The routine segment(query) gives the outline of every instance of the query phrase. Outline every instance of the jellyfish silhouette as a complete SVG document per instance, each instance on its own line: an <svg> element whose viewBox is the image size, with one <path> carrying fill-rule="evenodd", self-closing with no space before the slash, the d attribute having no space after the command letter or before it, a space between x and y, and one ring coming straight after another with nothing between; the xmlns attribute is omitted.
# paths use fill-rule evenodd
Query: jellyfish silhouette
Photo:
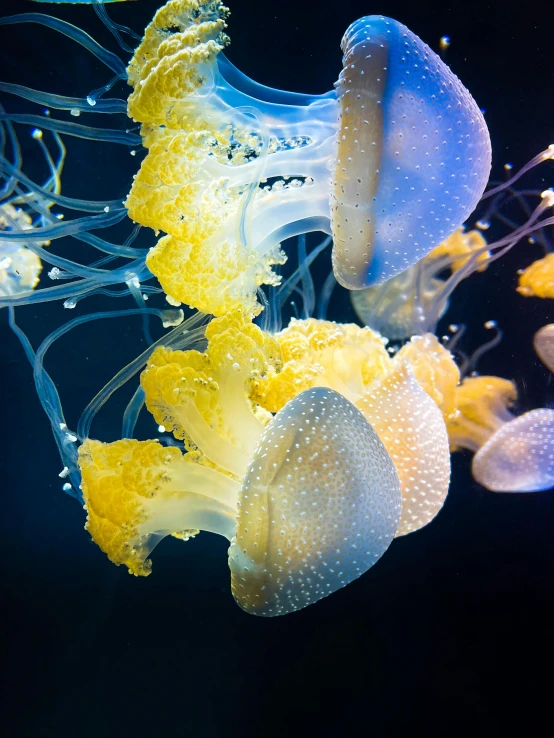
<svg viewBox="0 0 554 738"><path fill-rule="evenodd" d="M515 416L509 409L517 398L517 392L514 384L508 380L492 376L467 377L456 390L457 412L446 422L452 449L467 448L475 453L472 463L472 472L475 480L491 491L504 492L531 492L549 489L554 486L554 409L540 408Z"/></svg>

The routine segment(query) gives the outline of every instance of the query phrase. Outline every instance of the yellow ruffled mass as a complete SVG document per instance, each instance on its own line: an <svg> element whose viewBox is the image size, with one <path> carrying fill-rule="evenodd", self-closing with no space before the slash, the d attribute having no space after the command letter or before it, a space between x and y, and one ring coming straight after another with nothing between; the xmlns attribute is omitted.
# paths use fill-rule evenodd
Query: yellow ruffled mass
<svg viewBox="0 0 554 738"><path fill-rule="evenodd" d="M520 274L517 290L520 294L526 297L537 297L554 299L554 253L549 253L544 257L535 261Z"/></svg>
<svg viewBox="0 0 554 738"><path fill-rule="evenodd" d="M499 377L483 375L465 378L455 390L456 412L447 418L447 427L451 450L455 451L461 448L468 448L476 452L501 425L513 417L507 412L517 398L517 391L513 382Z"/></svg>
<svg viewBox="0 0 554 738"><path fill-rule="evenodd" d="M368 328L362 328L354 324L342 324L310 318L303 320L292 320L287 328L274 336L282 353L283 368L279 373L270 368L267 376L255 381L252 398L264 408L275 413L302 391L311 387L324 386L334 389L353 401L363 394L367 385L388 370L391 360L385 348L385 342L379 334Z"/></svg>
<svg viewBox="0 0 554 738"><path fill-rule="evenodd" d="M215 104L210 103L209 95L194 95L195 91L208 82L216 56L229 41L223 32L228 9L218 1L172 0L157 12L128 68L128 78L133 90L128 99L128 116L143 124L141 133L148 152L135 178L125 204L132 220L165 234L147 256L147 265L169 297L199 310L219 316L239 307L252 316L261 310L256 295L259 285L276 285L280 279L272 272L272 265L284 263L285 257L278 244L260 255L236 233L235 223L241 218L249 182L232 183L228 175L258 144L251 132L238 129Z"/></svg>
<svg viewBox="0 0 554 738"><path fill-rule="evenodd" d="M82 488L87 514L86 528L96 543L115 565L124 564L136 577L150 574L151 565L147 558L150 551L148 534L142 528L146 523L162 497L172 494L172 476L182 466L189 467L178 448L172 447L165 448L157 441L140 441L124 439L113 443L103 443L93 440L86 440L79 449L79 464L82 476ZM179 536L185 539L199 531L182 531Z"/></svg>
<svg viewBox="0 0 554 738"><path fill-rule="evenodd" d="M185 440L187 447L225 472L241 477L263 427L248 396L252 382L264 376L271 366L275 371L280 365L280 353L278 343L270 336L265 334L239 311L211 321L206 331L207 347L204 353L196 351L174 351L161 347L155 350L141 376L141 384L146 396L146 405L158 423L173 433L176 438Z"/></svg>

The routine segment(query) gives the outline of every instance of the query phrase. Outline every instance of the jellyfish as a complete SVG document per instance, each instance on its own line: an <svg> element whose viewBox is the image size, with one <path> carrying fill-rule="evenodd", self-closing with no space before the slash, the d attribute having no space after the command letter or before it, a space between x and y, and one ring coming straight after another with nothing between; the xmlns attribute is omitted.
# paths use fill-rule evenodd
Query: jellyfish
<svg viewBox="0 0 554 738"><path fill-rule="evenodd" d="M126 202L131 219L166 233L149 253L146 263L171 298L216 315L238 306L255 314L257 287L277 281L272 267L286 260L279 244L286 238L318 229L333 235L333 264L338 281L354 290L384 281L414 264L458 228L479 201L490 171L490 141L482 115L467 90L436 55L401 23L379 16L368 16L351 25L343 38L344 66L334 91L316 97L264 88L242 75L222 54L228 40L224 33L227 10L217 1L172 0L157 12L127 69L131 93L128 100L128 115L142 125L143 144L148 150Z"/></svg>
<svg viewBox="0 0 554 738"><path fill-rule="evenodd" d="M549 324L544 326L536 332L533 341L534 347L537 354L543 363L554 373L554 324Z"/></svg>
<svg viewBox="0 0 554 738"><path fill-rule="evenodd" d="M529 492L547 490L554 486L554 410L546 408L534 409L516 417L509 409L517 399L517 391L513 382L496 376L476 376L465 378L456 390L457 413L446 422L452 451L466 448L473 452L472 473L476 481L489 490L499 492Z"/></svg>
<svg viewBox="0 0 554 738"><path fill-rule="evenodd" d="M125 564L133 575L149 574L148 554L165 535L175 535L186 540L201 530L217 533L230 540L229 559L233 597L249 613L267 616L283 615L311 604L360 576L380 558L394 538L400 516L400 488L394 465L382 442L361 413L346 398L327 388L306 389L286 404L274 417L248 401L248 385L280 361L278 344L241 314L233 313L210 322L206 330L208 344L205 352L175 351L160 347L153 352L140 378L148 408L157 422L173 432L175 438L184 441L185 453L175 447L164 447L157 441L124 440L107 443L87 439L78 450L88 529L93 538L115 564Z"/></svg>
<svg viewBox="0 0 554 738"><path fill-rule="evenodd" d="M280 410L284 404L309 387L327 387L339 392L359 409L375 431L392 458L399 478L402 497L402 514L396 536L404 535L419 529L434 519L442 507L448 491L450 478L450 459L447 432L440 404L444 399L437 388L446 384L452 393L459 375L448 351L428 338L418 347L391 358L385 348L386 340L374 331L351 324L341 324L311 318L306 320L292 320L288 327L273 336L281 348L283 367L271 367L265 376L254 381L252 398L262 407L273 412ZM435 397L425 390L426 385L434 392ZM448 375L449 383L441 379ZM412 366L421 379L421 385Z"/></svg>
<svg viewBox="0 0 554 738"><path fill-rule="evenodd" d="M0 204L0 296L8 296L34 289L38 284L42 265L39 257L22 243L5 240L7 234L13 229L18 232L32 228L32 219L25 211L16 209L9 203Z"/></svg>
<svg viewBox="0 0 554 738"><path fill-rule="evenodd" d="M34 128L31 134L34 141L38 143L49 170L49 175L38 190L24 182L18 182L15 177L6 177L4 185L0 187L0 298L11 298L32 292L37 287L42 269L42 264L39 254L49 244L48 240L34 242L33 235L51 216L51 209L55 202L50 198L59 194L61 177L65 159L65 148L60 137L55 133L53 139L58 151L54 157L43 139L43 131ZM14 167L21 159L21 151L19 142L12 124L0 122L0 153L2 154L10 147ZM30 242L20 239L25 238L26 233Z"/></svg>
<svg viewBox="0 0 554 738"><path fill-rule="evenodd" d="M350 293L352 304L360 320L392 340L399 341L418 335L435 332L438 322L448 309L451 296L461 282L477 272L483 272L489 265L509 252L513 247L527 239L531 243L539 242L547 252L545 257L531 265L520 277L519 293L529 296L533 294L546 297L552 280L551 243L546 234L547 230L554 222L551 212L554 201L552 190L537 191L525 189L517 190L514 183L536 166L552 159L554 151L552 144L535 157L505 182L492 184L482 197L479 217L475 217L473 228L467 223L446 239L430 253L407 270L379 285ZM507 228L505 235L487 243L482 232L489 230L493 221ZM537 198L539 203L533 208L530 203ZM535 283L535 294L532 289L531 281Z"/></svg>
<svg viewBox="0 0 554 738"><path fill-rule="evenodd" d="M43 124L56 132L135 148L141 142L148 151L123 206L122 199L94 202L66 197L57 204L85 215L63 223L52 223L39 234L52 239L70 237L92 245L103 253L98 263L84 264L50 254L51 278L69 280L67 284L40 289L9 304L65 299L68 307L93 294L131 295L139 305L136 287L156 277L170 299L219 316L238 306L254 314L262 309L256 298L259 287L279 281L274 268L287 258L279 244L288 237L318 229L334 236L334 262L337 278L351 290L378 283L409 267L460 226L480 198L490 167L490 140L482 115L464 86L424 43L398 22L376 15L354 23L343 38L344 67L334 91L315 96L284 92L257 85L239 72L224 56L226 8L215 0L171 0L157 12L127 68L119 57L67 22L33 12L0 19L0 24L37 23L67 35L93 54L116 75L109 82L82 99L53 95L18 85L0 83L0 91L73 114L126 114L141 124L141 134L53 119ZM136 233L119 245L92 232L119 224L128 214L136 223L166 233L150 251L132 246ZM130 48L124 36L136 39L134 32L109 20L104 2L91 5L125 52ZM133 88L127 102L104 95L123 79ZM0 119L23 125L37 125L41 116L2 113Z"/></svg>
<svg viewBox="0 0 554 738"><path fill-rule="evenodd" d="M517 289L518 293L526 297L537 297L554 299L554 253L548 253L543 257L535 261L522 272L519 276Z"/></svg>
<svg viewBox="0 0 554 738"><path fill-rule="evenodd" d="M416 335L435 331L437 322L447 310L453 282L442 276L448 269L452 275L467 265L472 253L477 253L474 271L485 271L490 253L482 233L475 229L468 231L461 227L420 261L394 277L376 286L350 293L352 304L361 321L392 340L403 340Z"/></svg>

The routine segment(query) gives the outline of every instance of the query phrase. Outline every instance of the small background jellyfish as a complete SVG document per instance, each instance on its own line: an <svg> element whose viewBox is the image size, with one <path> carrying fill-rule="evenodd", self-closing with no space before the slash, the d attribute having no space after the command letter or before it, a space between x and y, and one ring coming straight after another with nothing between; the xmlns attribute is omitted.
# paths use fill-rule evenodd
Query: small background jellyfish
<svg viewBox="0 0 554 738"><path fill-rule="evenodd" d="M18 233L24 230L32 229L32 218L23 210L16 207L10 203L3 203L0 207L0 228L4 233L1 247L0 270L0 293L4 296L11 296L34 289L39 281L39 277L42 267L40 259L34 252L27 248L24 242L17 242L9 241L9 233L13 230Z"/></svg>
<svg viewBox="0 0 554 738"><path fill-rule="evenodd" d="M535 335L533 341L534 348L538 356L548 369L549 368L554 374L554 324L548 324L539 329Z"/></svg>
<svg viewBox="0 0 554 738"><path fill-rule="evenodd" d="M265 734L272 738L307 720L313 733L354 732L369 713L376 736L422 732L440 736L455 714L460 732L542 733L549 690L542 676L551 644L554 521L550 495L492 495L472 482L467 457L453 456L453 483L440 523L398 541L368 577L290 620L268 623L243 615L228 594L227 544L208 534L188 542L167 539L157 550L156 575L141 583L106 562L84 535L82 508L62 494L61 463L19 342L7 326L8 312L1 308L3 384L3 463L4 662L7 673L5 724L12 736L119 734L131 731L136 735L184 732L204 736ZM550 30L540 5L500 13L496 4L428 2L425 13L416 4L393 0L378 9L402 21L436 50L445 33L452 41L444 56L486 110L495 153L494 179L502 180L504 160L519 168L552 140L552 68L549 62ZM251 78L280 89L325 93L341 64L337 40L352 20L374 10L361 2L335 4L331 10L286 0L272 6L236 0L231 7L229 59ZM553 320L546 300L521 298L516 292L518 270L544 255L541 245L522 243L486 270L461 283L437 332L447 334L449 323L469 326L458 346L469 355L491 336L483 323L494 318L505 333L503 341L477 363L479 373L508 376L519 386L518 414L543 405L552 375L535 357L531 339L536 330ZM61 337L46 353L45 365L59 388L69 427L75 429L84 404L147 346L140 315L83 324ZM102 64L62 37L30 25L7 30L18 46L1 42L2 80L79 98L109 81ZM69 152L62 179L62 195L98 201L123 197L141 154L130 156L130 147L62 136ZM47 334L71 319L95 312L136 307L132 297L112 298L97 292L67 311L62 300L16 308L16 318L36 349ZM91 7L3 1L1 13L47 12L75 23L123 57ZM106 440L118 438L131 389L117 391L94 419L95 434ZM106 5L112 19L141 33L159 3L151 0ZM25 172L39 185L49 176L27 127L19 126ZM60 240L46 249L87 265L102 258L90 244ZM357 321L347 291L335 289L325 315L332 320ZM70 122L126 130L114 118L52 112ZM315 285L321 285L332 267L326 250L310 267ZM9 112L41 115L40 109L2 93L2 103ZM113 243L122 245L133 229L125 221L100 234ZM293 289L285 309L301 318L303 298ZM550 185L537 168L526 188L539 192ZM50 281L46 261L41 272L42 287L67 286L66 280ZM142 230L130 247L148 249L152 240ZM500 225L492 218L486 240L501 238ZM152 430L141 413L136 432L147 438ZM285 280L296 268L293 243L290 262L281 269ZM147 305L168 308L159 295L152 294ZM194 565L182 552L185 545L193 546ZM308 253L321 241L307 238ZM153 340L159 320L150 318ZM123 85L106 96L124 95Z"/></svg>

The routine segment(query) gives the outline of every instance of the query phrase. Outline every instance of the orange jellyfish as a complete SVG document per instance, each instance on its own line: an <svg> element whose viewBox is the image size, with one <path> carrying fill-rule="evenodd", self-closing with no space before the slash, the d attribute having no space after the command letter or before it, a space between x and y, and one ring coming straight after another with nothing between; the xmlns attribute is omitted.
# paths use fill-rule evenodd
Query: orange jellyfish
<svg viewBox="0 0 554 738"><path fill-rule="evenodd" d="M554 299L554 253L549 253L542 258L535 261L529 266L519 275L517 292L526 297L537 297Z"/></svg>

